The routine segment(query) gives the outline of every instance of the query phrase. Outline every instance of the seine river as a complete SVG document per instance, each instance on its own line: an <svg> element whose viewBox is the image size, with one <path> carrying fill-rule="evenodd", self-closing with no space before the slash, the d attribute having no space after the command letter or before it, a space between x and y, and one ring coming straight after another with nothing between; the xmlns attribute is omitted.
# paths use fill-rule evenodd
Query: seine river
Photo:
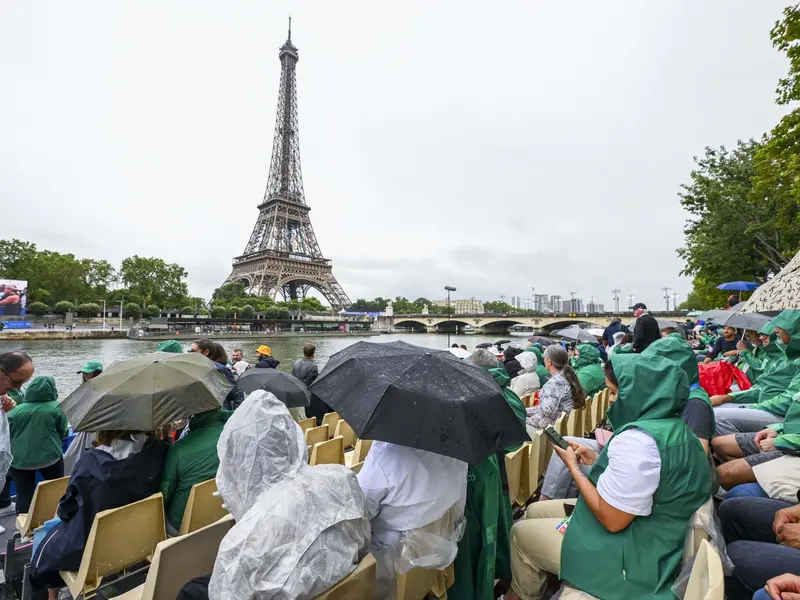
<svg viewBox="0 0 800 600"><path fill-rule="evenodd" d="M75 373L89 360L99 360L108 368L113 362L156 351L157 342L125 340L52 340L23 342L0 341L0 352L15 350L25 351L34 359L35 375L49 375L55 377L60 399L64 398L80 385L81 377ZM273 356L281 361L280 370L290 371L293 362L302 356L302 347L305 342L312 342L317 346L316 359L321 369L332 354L358 341L385 342L399 340L426 347L443 349L447 347L447 334L397 334L368 337L328 337L316 338L311 334L307 337L294 337L278 338L260 337L256 340L227 340L219 342L226 348L229 355L234 348L243 349L247 362L256 363L255 349L264 342L271 347ZM494 342L503 337L499 335L451 335L451 343L465 344L470 351L480 342ZM524 342L526 338L518 337L509 339ZM191 343L182 342L187 350Z"/></svg>

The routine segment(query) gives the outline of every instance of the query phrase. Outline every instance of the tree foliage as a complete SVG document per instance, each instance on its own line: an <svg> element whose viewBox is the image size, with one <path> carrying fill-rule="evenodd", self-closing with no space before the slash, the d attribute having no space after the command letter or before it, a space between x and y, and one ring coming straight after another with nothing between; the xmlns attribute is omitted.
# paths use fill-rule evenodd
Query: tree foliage
<svg viewBox="0 0 800 600"><path fill-rule="evenodd" d="M40 302L32 302L27 304L26 308L26 312L32 314L36 316L42 316L48 313L49 308L46 303Z"/></svg>
<svg viewBox="0 0 800 600"><path fill-rule="evenodd" d="M124 305L123 314L124 317L129 318L136 320L140 319L142 315L142 310L138 303L130 302Z"/></svg>
<svg viewBox="0 0 800 600"><path fill-rule="evenodd" d="M74 310L74 303L64 300L63 300L56 303L54 307L54 313L58 314L63 315Z"/></svg>
<svg viewBox="0 0 800 600"><path fill-rule="evenodd" d="M238 313L240 318L245 319L253 319L255 315L255 308L249 304L245 304Z"/></svg>
<svg viewBox="0 0 800 600"><path fill-rule="evenodd" d="M161 313L160 307L154 304L149 304L143 312L144 316L150 318L159 317Z"/></svg>
<svg viewBox="0 0 800 600"><path fill-rule="evenodd" d="M132 292L141 297L143 305L150 304L155 304L172 307L181 305L188 294L186 280L188 273L179 265L174 263L168 264L162 259L141 257L135 255L123 260L120 270L120 278L123 284Z"/></svg>
<svg viewBox="0 0 800 600"><path fill-rule="evenodd" d="M80 317L89 318L93 318L97 316L101 309L100 305L93 303L81 303L77 308L77 312Z"/></svg>

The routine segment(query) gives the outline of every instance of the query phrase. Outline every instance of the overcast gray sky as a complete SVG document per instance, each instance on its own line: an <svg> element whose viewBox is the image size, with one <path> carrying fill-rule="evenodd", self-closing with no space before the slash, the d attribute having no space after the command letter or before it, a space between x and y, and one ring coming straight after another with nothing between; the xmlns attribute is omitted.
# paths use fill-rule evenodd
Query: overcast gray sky
<svg viewBox="0 0 800 600"><path fill-rule="evenodd" d="M665 284L684 297L691 286L674 251L682 244L683 214L676 195L705 145L730 144L768 131L785 111L773 102L776 81L786 71L785 58L771 47L768 33L787 0L543 1L320 0L310 1L53 1L5 0L0 5L0 184L4 238L20 238L54 250L119 262L131 254L160 257L188 268L190 292L207 297L228 275L232 257L242 252L256 218L268 174L280 64L276 52L285 39L288 13L293 17L293 40L301 52L298 67L300 142L306 196L323 253L334 261L334 273L351 298L376 296L443 297L443 285L458 286L457 296L491 299L529 292L596 297L610 307L613 287L659 308Z"/></svg>

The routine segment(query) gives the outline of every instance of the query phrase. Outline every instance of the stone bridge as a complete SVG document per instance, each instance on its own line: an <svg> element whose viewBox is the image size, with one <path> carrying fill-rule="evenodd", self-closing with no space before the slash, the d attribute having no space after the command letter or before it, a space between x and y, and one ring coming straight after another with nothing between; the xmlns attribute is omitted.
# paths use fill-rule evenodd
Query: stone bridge
<svg viewBox="0 0 800 600"><path fill-rule="evenodd" d="M411 329L433 333L442 332L462 332L466 326L470 326L478 333L505 333L514 325L524 325L545 332L581 324L601 328L607 327L613 318L618 317L626 324L633 320L631 312L617 314L607 313L540 314L536 315L504 314L466 314L440 315L424 314L379 316L373 326L373 330L391 332L400 329ZM653 312L653 316L682 323L686 317L686 313L674 312Z"/></svg>

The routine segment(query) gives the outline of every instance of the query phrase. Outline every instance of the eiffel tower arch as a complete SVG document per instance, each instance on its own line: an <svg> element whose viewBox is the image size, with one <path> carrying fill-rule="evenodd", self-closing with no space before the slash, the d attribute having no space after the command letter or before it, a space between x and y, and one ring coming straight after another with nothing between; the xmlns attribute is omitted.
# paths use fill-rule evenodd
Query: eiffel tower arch
<svg viewBox="0 0 800 600"><path fill-rule="evenodd" d="M333 274L332 261L323 257L309 217L310 207L305 203L299 147L296 75L296 65L299 59L298 49L291 42L291 19L288 38L279 51L281 71L274 139L268 179L263 201L258 206L259 214L243 254L233 259L233 268L225 283L242 282L250 293L276 298L279 294L286 300L302 299L311 288L318 290L334 309L342 310L352 304Z"/></svg>

